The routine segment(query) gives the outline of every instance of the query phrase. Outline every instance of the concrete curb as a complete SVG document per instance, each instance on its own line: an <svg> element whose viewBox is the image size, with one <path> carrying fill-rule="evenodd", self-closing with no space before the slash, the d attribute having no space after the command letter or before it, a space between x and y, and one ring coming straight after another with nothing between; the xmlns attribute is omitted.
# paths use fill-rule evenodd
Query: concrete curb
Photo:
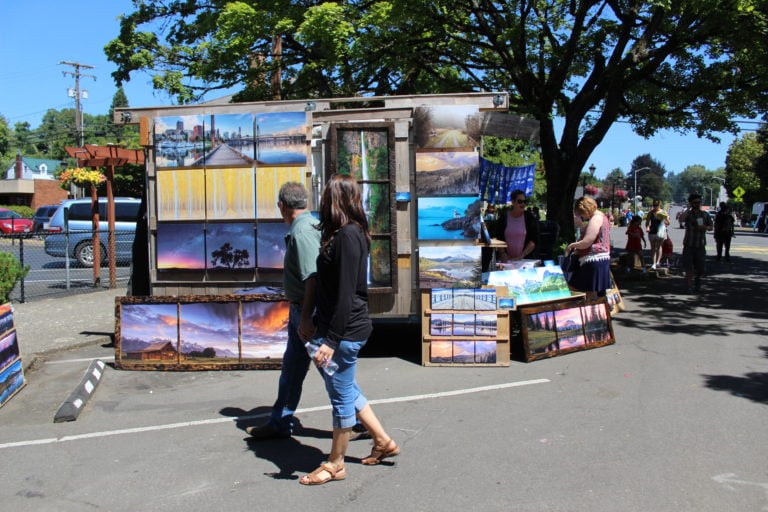
<svg viewBox="0 0 768 512"><path fill-rule="evenodd" d="M22 355L22 363L25 374L30 373L42 366L50 357L59 353L74 349L86 347L99 344L107 344L113 342L113 337L105 335L86 336L84 340L67 345L46 350L26 355Z"/></svg>
<svg viewBox="0 0 768 512"><path fill-rule="evenodd" d="M63 402L54 417L54 423L76 420L87 401L99 383L103 375L106 364L100 360L94 360L89 367L80 383L67 400Z"/></svg>

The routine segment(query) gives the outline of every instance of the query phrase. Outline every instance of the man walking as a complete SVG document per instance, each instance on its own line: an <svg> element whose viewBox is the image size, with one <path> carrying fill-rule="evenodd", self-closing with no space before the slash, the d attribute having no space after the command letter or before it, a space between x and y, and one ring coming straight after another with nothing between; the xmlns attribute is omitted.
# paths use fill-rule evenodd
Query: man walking
<svg viewBox="0 0 768 512"><path fill-rule="evenodd" d="M256 439L286 438L292 436L294 425L294 417L301 395L303 383L311 362L303 343L311 338L315 330L312 319L315 303L316 260L319 253L320 241L320 232L316 227L318 222L307 209L307 191L302 184L295 182L287 182L280 187L277 204L284 222L291 226L286 238L286 252L284 258L283 282L286 297L290 303L288 327L288 340L283 357L277 397L273 407L270 419L266 424L256 427L247 427L246 432Z"/></svg>
<svg viewBox="0 0 768 512"><path fill-rule="evenodd" d="M683 243L682 260L686 275L688 293L700 292L701 278L705 274L706 241L706 231L713 230L713 224L710 216L701 210L701 195L693 193L688 196L689 208L684 220L685 231Z"/></svg>
<svg viewBox="0 0 768 512"><path fill-rule="evenodd" d="M716 243L716 260L720 262L723 255L723 249L725 249L724 257L726 262L730 262L730 250L731 240L734 235L735 220L726 202L721 202L719 210L715 216L714 225L714 236Z"/></svg>

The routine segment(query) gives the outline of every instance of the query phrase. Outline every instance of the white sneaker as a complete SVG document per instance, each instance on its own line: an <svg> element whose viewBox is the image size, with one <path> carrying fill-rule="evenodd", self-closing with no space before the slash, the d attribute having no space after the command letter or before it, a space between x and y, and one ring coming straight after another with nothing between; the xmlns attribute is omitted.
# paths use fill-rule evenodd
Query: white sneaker
<svg viewBox="0 0 768 512"><path fill-rule="evenodd" d="M656 264L654 264L650 267L651 269L652 270L656 270L657 268Z"/></svg>

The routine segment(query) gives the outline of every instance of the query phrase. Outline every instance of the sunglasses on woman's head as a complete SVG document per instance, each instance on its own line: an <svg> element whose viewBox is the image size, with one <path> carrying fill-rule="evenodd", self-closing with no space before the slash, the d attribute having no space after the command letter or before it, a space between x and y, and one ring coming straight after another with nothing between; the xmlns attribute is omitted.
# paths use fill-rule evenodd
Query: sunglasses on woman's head
<svg viewBox="0 0 768 512"><path fill-rule="evenodd" d="M527 200L525 199L517 199L515 202L518 204L526 204L527 202Z"/></svg>

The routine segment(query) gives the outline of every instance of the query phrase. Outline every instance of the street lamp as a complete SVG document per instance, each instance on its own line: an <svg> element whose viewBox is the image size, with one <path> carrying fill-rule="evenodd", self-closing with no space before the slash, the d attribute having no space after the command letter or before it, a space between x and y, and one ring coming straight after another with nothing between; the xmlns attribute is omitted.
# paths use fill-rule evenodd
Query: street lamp
<svg viewBox="0 0 768 512"><path fill-rule="evenodd" d="M712 206L713 190L711 187L703 186L704 191L705 190L708 189L710 192L710 196L709 203L708 203L711 210Z"/></svg>
<svg viewBox="0 0 768 512"><path fill-rule="evenodd" d="M637 201L638 197L637 190L637 175L638 175L640 171L649 170L652 168L648 167L641 167L643 168L635 169L634 172L634 212L636 215L637 211Z"/></svg>
<svg viewBox="0 0 768 512"><path fill-rule="evenodd" d="M586 194L585 190L586 184L586 176L582 171L581 181L582 195ZM591 178L594 178L594 173L595 175L596 168L594 164L591 164L588 169L590 173Z"/></svg>
<svg viewBox="0 0 768 512"><path fill-rule="evenodd" d="M718 204L721 200L727 201L727 192L724 196L723 191L726 182L725 178L718 177L716 176L712 176L711 178L718 181L722 182L723 187L719 187L718 199L717 200ZM713 206L715 205L711 205L711 207Z"/></svg>

